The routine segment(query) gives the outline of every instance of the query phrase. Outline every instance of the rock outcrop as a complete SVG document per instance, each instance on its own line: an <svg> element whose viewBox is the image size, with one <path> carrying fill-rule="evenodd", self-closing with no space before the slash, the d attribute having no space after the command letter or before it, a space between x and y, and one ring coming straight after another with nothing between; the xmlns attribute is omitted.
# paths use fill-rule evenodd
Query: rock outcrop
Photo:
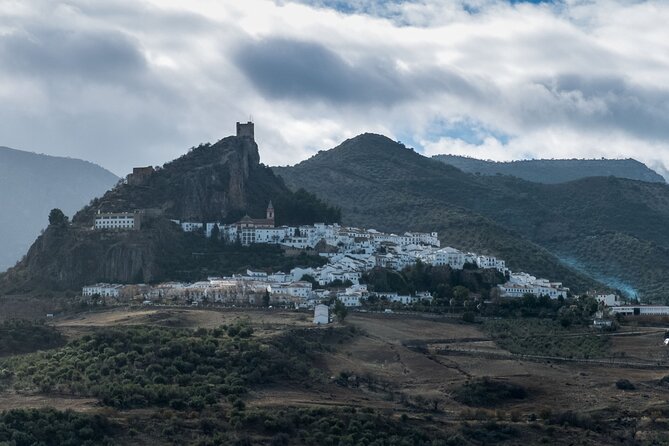
<svg viewBox="0 0 669 446"><path fill-rule="evenodd" d="M37 290L75 290L84 285L102 281L120 283L146 283L176 279L175 275L188 263L190 277L198 277L197 268L207 271L206 259L201 259L195 249L202 249L203 241L192 234L186 234L170 219L197 222L223 221L227 223L235 221L246 214L262 217L270 200L275 204L277 224L304 224L339 221L340 213L304 191L293 192L267 167L260 163L257 144L250 138L228 137L212 145L202 145L137 181L129 181L116 187L78 212L70 225L51 225L38 237L23 260L0 276L0 294L28 293ZM143 211L141 231L93 231L95 215L99 212ZM227 261L227 268L235 261Z"/></svg>

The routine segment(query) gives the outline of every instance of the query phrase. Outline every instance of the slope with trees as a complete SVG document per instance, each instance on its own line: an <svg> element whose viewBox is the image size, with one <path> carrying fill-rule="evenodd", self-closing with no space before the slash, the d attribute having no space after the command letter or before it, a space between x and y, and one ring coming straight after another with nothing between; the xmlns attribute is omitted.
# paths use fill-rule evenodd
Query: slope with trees
<svg viewBox="0 0 669 446"><path fill-rule="evenodd" d="M563 282L579 291L598 286L593 278L651 299L661 299L667 295L669 278L669 186L661 183L651 183L611 177L588 178L563 184L540 184L504 176L479 176L462 172L456 168L427 158L381 135L365 134L346 141L336 148L319 154L295 166L274 169L294 188L304 187L342 209L345 223L392 231L412 230L439 231L442 243L458 248L497 255L507 260L509 267Z"/></svg>
<svg viewBox="0 0 669 446"><path fill-rule="evenodd" d="M284 259L283 253L269 246L264 253L253 248L209 246L202 235L185 234L172 220L231 223L247 214L255 218L264 217L269 200L274 204L277 224L310 224L316 222L336 223L340 218L340 211L325 204L305 190L292 191L269 168L261 164L256 143L244 138L228 137L212 145L200 145L179 158L166 164L142 181L123 182L79 211L68 225L66 215L57 208L51 211L49 227L37 239L21 262L0 276L0 293L25 293L41 289L66 290L101 281L128 283L147 283L163 280L199 280L210 274L230 274L248 267L287 268L293 266L311 266L315 260L307 258ZM97 231L91 229L97 212L129 212L143 210L141 231ZM251 264L260 259L259 265Z"/></svg>

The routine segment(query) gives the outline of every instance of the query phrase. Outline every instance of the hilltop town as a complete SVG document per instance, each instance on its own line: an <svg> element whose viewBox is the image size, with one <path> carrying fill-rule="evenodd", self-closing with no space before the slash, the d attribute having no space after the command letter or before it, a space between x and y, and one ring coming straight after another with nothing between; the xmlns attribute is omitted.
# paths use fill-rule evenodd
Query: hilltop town
<svg viewBox="0 0 669 446"><path fill-rule="evenodd" d="M148 301L166 301L192 304L205 302L242 305L261 305L266 292L273 304L293 304L298 308L313 308L318 302L335 297L348 307L360 307L370 295L370 291L361 280L364 274L376 268L384 268L399 271L419 263L435 266L446 266L454 270L471 268L496 270L506 281L498 287L500 297L516 298L529 294L557 299L567 297L569 290L560 283L538 278L523 272L512 272L506 266L506 262L493 256L461 251L451 247L441 247L438 234L434 232L428 233L408 232L401 234L384 233L376 230L348 227L337 224L321 224L275 227L274 208L270 201L264 219L251 218L247 215L236 223L224 224L217 222L204 223L172 221L185 232L196 232L209 239L215 238L226 244L256 245L263 244L278 245L287 250L313 250L328 261L323 267L297 267L287 272L247 270L246 274L227 277L213 277L194 283L169 282L150 286L142 285L96 284L83 287L82 295L133 298ZM133 230L137 219L133 214L101 214L96 217L95 229L100 230ZM433 296L426 290L418 290L412 295L402 295L397 292L373 293L377 296L389 302L408 304L432 301ZM116 225L107 223L118 216Z"/></svg>

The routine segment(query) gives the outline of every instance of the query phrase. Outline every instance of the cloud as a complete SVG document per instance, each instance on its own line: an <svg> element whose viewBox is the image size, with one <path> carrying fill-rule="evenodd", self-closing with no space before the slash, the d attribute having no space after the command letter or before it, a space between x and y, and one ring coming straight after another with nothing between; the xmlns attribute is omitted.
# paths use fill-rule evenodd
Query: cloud
<svg viewBox="0 0 669 446"><path fill-rule="evenodd" d="M45 73L51 76L83 76L89 81L96 81L123 78L146 69L146 62L136 43L121 33L117 32L98 32L36 27L0 37L0 57L4 62L4 69L22 75L39 76Z"/></svg>
<svg viewBox="0 0 669 446"><path fill-rule="evenodd" d="M348 62L325 46L312 42L281 38L270 38L241 45L235 55L235 62L245 75L264 96L275 99L286 99L294 101L316 101L321 100L336 104L341 103L392 105L400 102L419 99L428 94L450 91L459 95L479 95L477 88L459 75L439 67L426 67L413 71L404 70L396 61L387 57L375 57L372 52L354 63Z"/></svg>
<svg viewBox="0 0 669 446"><path fill-rule="evenodd" d="M263 163L289 165L364 131L383 133L431 154L441 151L498 159L521 157L635 157L659 169L669 167L669 30L669 4L663 1L565 0L550 2L521 2L501 0L385 0L369 1L309 0L246 0L242 2L155 0L86 1L0 0L0 145L93 160L123 175L135 165L160 164L182 154L188 147L232 134L235 122L253 115Z"/></svg>

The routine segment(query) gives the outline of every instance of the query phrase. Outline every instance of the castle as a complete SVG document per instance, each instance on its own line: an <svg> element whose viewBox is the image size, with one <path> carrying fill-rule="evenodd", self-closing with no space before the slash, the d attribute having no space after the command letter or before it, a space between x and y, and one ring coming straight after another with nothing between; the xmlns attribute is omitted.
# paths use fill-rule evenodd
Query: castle
<svg viewBox="0 0 669 446"><path fill-rule="evenodd" d="M236 123L236 136L238 137L249 138L254 141L254 123L250 121L244 124L239 122Z"/></svg>

